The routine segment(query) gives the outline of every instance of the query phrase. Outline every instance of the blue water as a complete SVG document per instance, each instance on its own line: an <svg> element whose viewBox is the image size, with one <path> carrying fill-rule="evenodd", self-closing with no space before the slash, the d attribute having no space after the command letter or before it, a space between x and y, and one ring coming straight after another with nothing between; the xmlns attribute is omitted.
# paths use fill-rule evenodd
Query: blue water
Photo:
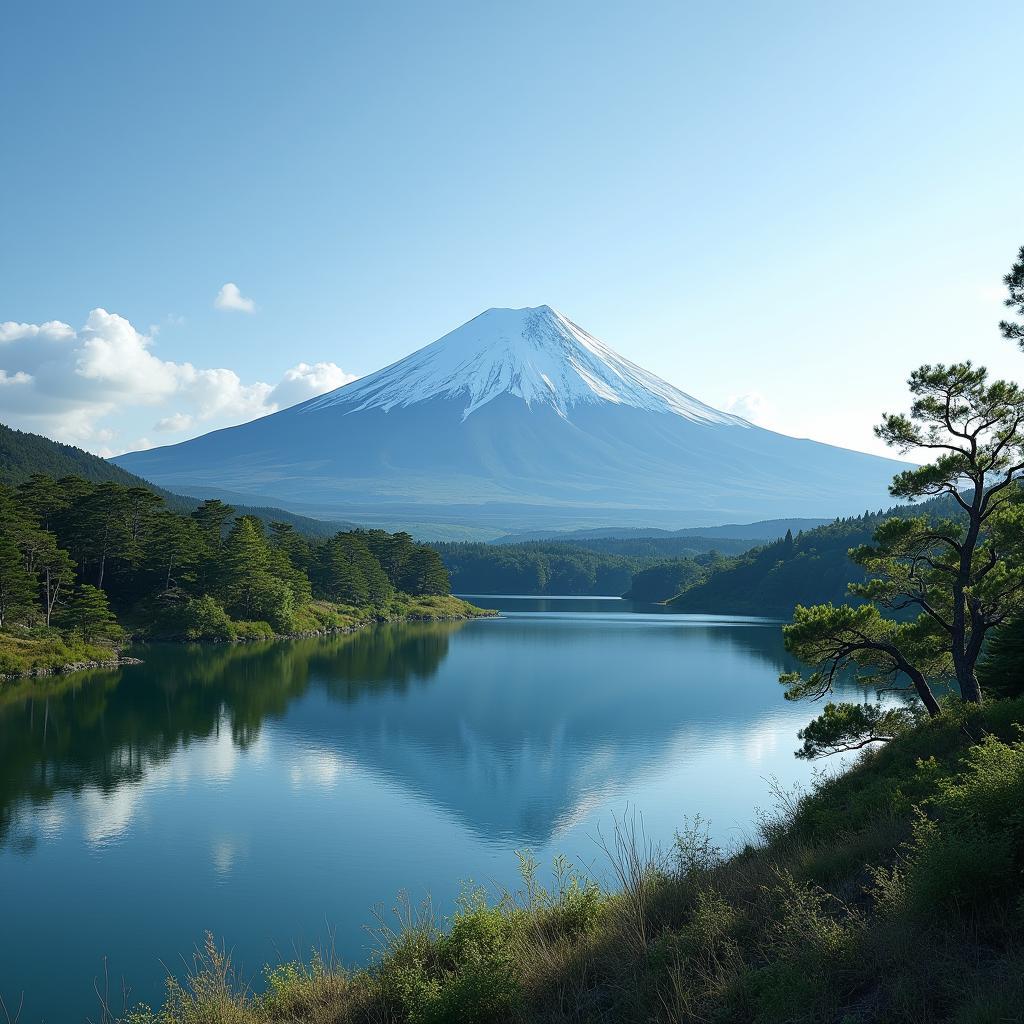
<svg viewBox="0 0 1024 1024"><path fill-rule="evenodd" d="M265 962L304 955L329 940L346 961L366 961L372 944L365 927L376 904L392 907L399 889L448 907L466 878L488 886L515 886L518 850L530 849L545 863L561 852L600 876L604 870L594 837L611 829L614 816L637 813L650 840L667 844L686 816L703 815L720 841L736 843L751 835L756 808L770 805L769 779L806 783L812 767L793 758L797 731L816 709L784 702L777 676L789 667L776 621L715 616L682 616L613 599L480 598L505 613L498 619L456 623L384 626L345 637L257 645L144 648L144 665L10 689L0 698L0 992L10 1009L24 992L23 1022L99 1019L93 980L109 985L115 1011L125 983L130 1000L159 1001L166 967L177 971L207 930L226 943L244 975L256 976Z"/></svg>

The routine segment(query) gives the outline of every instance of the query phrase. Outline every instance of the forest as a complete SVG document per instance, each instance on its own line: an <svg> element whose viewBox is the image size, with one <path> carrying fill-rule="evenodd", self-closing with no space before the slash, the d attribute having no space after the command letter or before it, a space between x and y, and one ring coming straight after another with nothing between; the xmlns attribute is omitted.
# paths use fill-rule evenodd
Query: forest
<svg viewBox="0 0 1024 1024"><path fill-rule="evenodd" d="M467 594L578 595L621 596L633 591L637 574L668 561L678 577L676 585L658 589L655 597L645 596L651 589L649 580L642 581L640 586L645 595L629 594L643 600L662 600L678 592L683 583L699 578L707 566L715 564L720 557L714 545L705 550L696 549L676 539L666 541L604 539L584 542L537 541L509 544L490 544L471 542L447 542L434 544L450 574L454 592Z"/></svg>
<svg viewBox="0 0 1024 1024"><path fill-rule="evenodd" d="M170 508L162 495L146 486L33 473L14 488L0 485L0 675L27 668L52 669L75 662L105 660L129 638L223 641L316 632L347 627L369 614L398 616L413 613L429 618L464 613L469 606L450 598L449 576L436 552L406 534L372 530L339 531L329 538L310 538L285 521L264 522L217 499L204 501L187 514Z"/></svg>

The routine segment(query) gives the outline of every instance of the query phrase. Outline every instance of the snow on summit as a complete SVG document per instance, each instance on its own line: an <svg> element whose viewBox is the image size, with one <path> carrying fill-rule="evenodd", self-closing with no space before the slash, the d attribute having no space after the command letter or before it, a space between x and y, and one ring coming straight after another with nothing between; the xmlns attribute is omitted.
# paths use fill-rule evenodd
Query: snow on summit
<svg viewBox="0 0 1024 1024"><path fill-rule="evenodd" d="M548 305L518 309L492 308L431 344L389 366L300 406L301 412L346 405L351 412L375 408L388 410L438 398L465 401L463 419L496 397L509 393L529 404L549 405L566 419L575 405L609 403L680 416L699 423L750 426L745 420L711 408L626 359Z"/></svg>

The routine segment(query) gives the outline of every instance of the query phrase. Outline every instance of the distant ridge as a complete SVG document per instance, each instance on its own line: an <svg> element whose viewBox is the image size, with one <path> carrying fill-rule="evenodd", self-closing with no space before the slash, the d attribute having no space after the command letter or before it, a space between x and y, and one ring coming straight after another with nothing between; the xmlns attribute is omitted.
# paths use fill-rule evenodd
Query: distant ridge
<svg viewBox="0 0 1024 1024"><path fill-rule="evenodd" d="M795 534L829 524L832 520L809 518L766 520L745 524L725 524L720 526L684 528L676 530L622 526L561 531L531 531L507 534L490 542L494 544L505 544L539 540L564 541L583 541L595 539L621 539L644 538L656 539L697 538L720 538L740 540L770 541L784 536L788 529Z"/></svg>

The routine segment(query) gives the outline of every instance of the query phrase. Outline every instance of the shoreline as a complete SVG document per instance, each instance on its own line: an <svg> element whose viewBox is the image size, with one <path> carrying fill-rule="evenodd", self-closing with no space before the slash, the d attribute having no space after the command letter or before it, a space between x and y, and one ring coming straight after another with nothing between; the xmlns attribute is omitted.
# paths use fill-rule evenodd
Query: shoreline
<svg viewBox="0 0 1024 1024"><path fill-rule="evenodd" d="M139 645L148 643L228 645L319 638L353 634L371 626L391 623L434 622L458 622L495 617L500 614L497 610L483 608L458 598L469 609L463 614L428 615L423 612L362 619L348 625L331 627L320 630L257 636L243 636L222 640L191 640L183 638L147 638L134 641ZM79 672L103 669L113 669L145 663L143 658L117 655L111 658L78 660L55 666L33 666L17 672L0 674L0 685L28 679L38 679L69 676Z"/></svg>

